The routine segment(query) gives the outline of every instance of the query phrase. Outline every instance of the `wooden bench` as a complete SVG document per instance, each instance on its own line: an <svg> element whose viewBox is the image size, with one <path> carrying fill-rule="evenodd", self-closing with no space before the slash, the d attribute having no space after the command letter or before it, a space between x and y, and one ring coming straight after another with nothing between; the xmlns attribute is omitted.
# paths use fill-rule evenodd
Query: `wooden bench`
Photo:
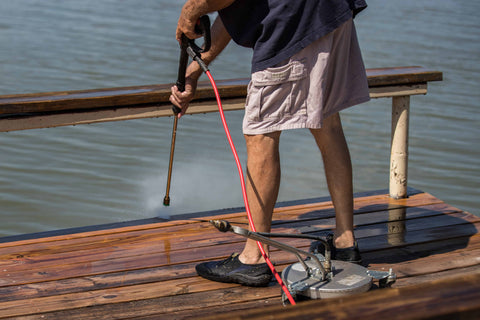
<svg viewBox="0 0 480 320"><path fill-rule="evenodd" d="M169 100L171 84L157 85L46 93L0 96L0 132L71 125L156 117L172 116ZM410 95L427 94L427 82L442 80L442 73L419 67L400 67L396 68L367 69L367 73L371 98L392 98L392 126L390 172L390 197L395 198L402 198L407 196L408 158L408 138ZM249 79L219 80L218 85L224 110L238 110L243 109ZM201 82L196 97L188 110L189 114L216 112L218 109L213 91L209 83Z"/></svg>

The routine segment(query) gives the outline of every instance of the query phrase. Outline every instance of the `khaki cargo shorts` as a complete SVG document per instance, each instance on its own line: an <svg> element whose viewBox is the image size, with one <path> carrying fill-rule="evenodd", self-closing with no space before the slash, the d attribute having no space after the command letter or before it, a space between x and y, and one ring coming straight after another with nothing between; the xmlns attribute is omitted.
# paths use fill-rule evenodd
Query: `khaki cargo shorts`
<svg viewBox="0 0 480 320"><path fill-rule="evenodd" d="M353 20L349 20L334 31L314 42L295 55L274 67L253 73L248 88L243 126L243 134L253 135L298 128L321 128L323 119L344 109L370 100L366 74L357 38Z"/></svg>

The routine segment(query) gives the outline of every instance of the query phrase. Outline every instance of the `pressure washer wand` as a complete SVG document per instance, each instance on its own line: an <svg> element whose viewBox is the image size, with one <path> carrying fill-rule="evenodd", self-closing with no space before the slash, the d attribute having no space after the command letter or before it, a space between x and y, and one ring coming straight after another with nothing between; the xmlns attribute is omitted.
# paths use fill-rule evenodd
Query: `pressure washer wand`
<svg viewBox="0 0 480 320"><path fill-rule="evenodd" d="M198 47L193 40L188 39L183 33L181 37L179 65L176 84L177 88L181 92L185 91L186 73L189 57L190 56L197 56L201 53L209 50L211 44L210 29L210 22L209 17L206 15L200 18L195 28L197 33L202 35L204 39L204 43L203 48ZM163 202L164 206L170 206L170 197L169 197L173 167L173 162L177 127L178 121L178 115L182 110L173 104L172 108L174 115L174 119L172 133L170 153L169 164L167 179L166 193Z"/></svg>
<svg viewBox="0 0 480 320"><path fill-rule="evenodd" d="M163 202L164 206L169 206L170 204L170 199L169 195L171 182L171 178L173 165L173 161L175 145L176 134L178 119L177 112L174 111L174 118L172 134L171 142L170 155L168 173L167 181L166 192Z"/></svg>
<svg viewBox="0 0 480 320"><path fill-rule="evenodd" d="M173 126L172 133L170 153L168 173L167 180L166 193L163 202L164 206L170 206L170 199L169 195L171 183L171 179L173 167L173 162L175 146L177 126L178 124L178 115L181 111L181 109L174 105L172 105L172 110L174 114ZM176 85L179 91L182 92L185 90L185 75L189 57L187 52L188 42L187 38L182 34L181 49L178 72Z"/></svg>

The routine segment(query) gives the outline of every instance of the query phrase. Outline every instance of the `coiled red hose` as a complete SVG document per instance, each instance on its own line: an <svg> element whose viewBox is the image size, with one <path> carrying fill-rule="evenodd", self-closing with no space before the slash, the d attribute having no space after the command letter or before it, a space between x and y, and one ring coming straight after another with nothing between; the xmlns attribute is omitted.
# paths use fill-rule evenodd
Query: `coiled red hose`
<svg viewBox="0 0 480 320"><path fill-rule="evenodd" d="M241 185L243 198L249 223L252 231L256 232L248 202L244 177L243 170L234 144L231 135L225 118L220 96L215 82L209 70L204 70L210 81L214 91L216 98L222 123L231 149L233 154L240 178ZM288 289L283 282L280 276L276 270L273 264L268 257L261 243L258 241L256 241L262 255L285 294L292 305L296 304Z"/></svg>

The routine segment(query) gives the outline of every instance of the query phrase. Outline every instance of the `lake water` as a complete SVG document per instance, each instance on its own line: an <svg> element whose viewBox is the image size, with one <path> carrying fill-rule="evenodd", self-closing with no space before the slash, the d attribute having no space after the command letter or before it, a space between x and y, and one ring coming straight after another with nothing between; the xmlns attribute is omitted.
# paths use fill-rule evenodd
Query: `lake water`
<svg viewBox="0 0 480 320"><path fill-rule="evenodd" d="M4 236L155 217L167 217L178 214L243 206L238 175L217 114L186 116L179 123L171 194L171 207L163 207L169 153L172 119L164 118L2 133L0 140L0 236ZM476 13L480 12L480 2L463 0L408 0L398 1L370 0L368 9L358 16L356 23L367 68L418 65L444 72L444 81L431 83L428 95L411 97L409 185L430 193L459 208L479 215L480 160L479 142L480 132L480 23ZM174 37L176 22L183 1L151 0L81 0L17 0L1 2L0 10L0 94L27 93L166 83L175 82L179 49ZM390 99L378 99L345 111L342 116L353 160L355 192L389 188ZM279 201L297 200L328 195L320 155L307 130L283 132L281 142L282 180ZM251 52L232 43L210 68L216 79L248 77ZM242 111L225 114L241 159L245 163L245 151L241 127Z"/></svg>

